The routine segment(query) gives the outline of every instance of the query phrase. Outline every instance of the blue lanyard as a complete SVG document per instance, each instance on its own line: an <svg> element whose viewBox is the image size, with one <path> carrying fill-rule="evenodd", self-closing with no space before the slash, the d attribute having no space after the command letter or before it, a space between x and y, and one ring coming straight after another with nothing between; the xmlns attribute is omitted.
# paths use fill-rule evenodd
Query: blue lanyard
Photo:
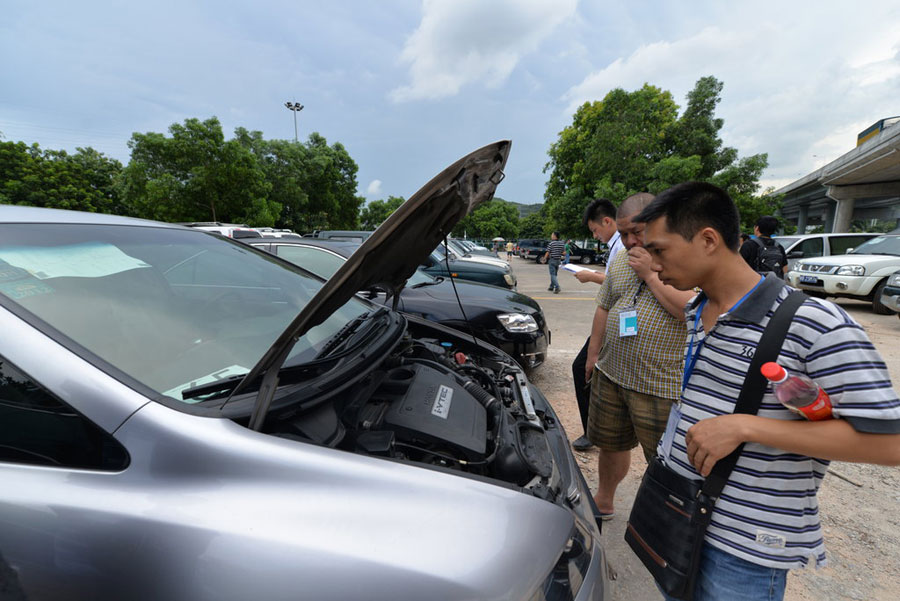
<svg viewBox="0 0 900 601"><path fill-rule="evenodd" d="M695 314L694 325L691 335L690 344L685 356L685 366L682 387L683 392L693 372L697 359L706 337L698 342L696 351L694 351L694 340L699 328L699 324L702 312L708 299L704 298L698 306ZM760 276L759 282L728 310L727 314L739 307L764 281L764 276Z"/></svg>

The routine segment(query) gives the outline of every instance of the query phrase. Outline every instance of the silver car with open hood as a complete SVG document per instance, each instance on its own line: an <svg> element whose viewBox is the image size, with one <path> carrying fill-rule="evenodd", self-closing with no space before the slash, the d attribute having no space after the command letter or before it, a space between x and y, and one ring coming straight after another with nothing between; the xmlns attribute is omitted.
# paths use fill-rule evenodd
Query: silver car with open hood
<svg viewBox="0 0 900 601"><path fill-rule="evenodd" d="M221 236L177 226L109 216L6 206L0 207L0 551L0 574L8 592L28 600L421 600L594 600L608 596L609 576L590 497L554 411L508 355L468 335L360 300L354 293L377 284L397 291L427 253L477 204L492 197L508 156L509 142L498 142L467 155L437 176L389 218L327 282L291 264Z"/></svg>

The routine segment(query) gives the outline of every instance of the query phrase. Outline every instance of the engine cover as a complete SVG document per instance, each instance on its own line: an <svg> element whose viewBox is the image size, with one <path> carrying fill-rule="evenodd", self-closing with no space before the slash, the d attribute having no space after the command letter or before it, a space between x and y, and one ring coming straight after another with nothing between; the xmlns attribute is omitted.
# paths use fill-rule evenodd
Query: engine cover
<svg viewBox="0 0 900 601"><path fill-rule="evenodd" d="M379 400L389 401L388 407L384 414L380 429L393 431L398 439L436 450L456 449L469 460L479 460L485 457L487 437L487 417L485 408L470 394L445 374L426 365L410 364L390 371L375 395Z"/></svg>

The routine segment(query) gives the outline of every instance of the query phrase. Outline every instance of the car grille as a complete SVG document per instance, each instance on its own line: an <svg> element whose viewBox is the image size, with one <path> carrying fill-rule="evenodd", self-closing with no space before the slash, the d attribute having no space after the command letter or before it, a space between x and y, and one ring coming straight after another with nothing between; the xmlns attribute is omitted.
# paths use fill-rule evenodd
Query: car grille
<svg viewBox="0 0 900 601"><path fill-rule="evenodd" d="M799 270L802 272L829 273L837 269L837 265L805 264L801 262Z"/></svg>

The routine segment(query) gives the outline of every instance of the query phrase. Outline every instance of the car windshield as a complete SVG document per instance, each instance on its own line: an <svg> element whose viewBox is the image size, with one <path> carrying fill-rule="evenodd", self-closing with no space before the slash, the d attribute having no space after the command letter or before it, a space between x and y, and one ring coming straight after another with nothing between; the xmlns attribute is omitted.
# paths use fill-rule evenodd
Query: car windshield
<svg viewBox="0 0 900 601"><path fill-rule="evenodd" d="M786 249L800 239L800 237L794 236L776 236L772 239Z"/></svg>
<svg viewBox="0 0 900 601"><path fill-rule="evenodd" d="M876 254L895 255L900 256L900 236L878 236L867 241L861 244L848 254Z"/></svg>
<svg viewBox="0 0 900 601"><path fill-rule="evenodd" d="M261 252L217 236L187 229L109 225L57 224L0 224L0 302L17 304L97 357L157 393L182 401L182 390L248 372L322 286L320 280ZM295 343L286 363L295 364L312 360L328 340L352 319L370 310L367 305L353 298L318 326L311 329Z"/></svg>

